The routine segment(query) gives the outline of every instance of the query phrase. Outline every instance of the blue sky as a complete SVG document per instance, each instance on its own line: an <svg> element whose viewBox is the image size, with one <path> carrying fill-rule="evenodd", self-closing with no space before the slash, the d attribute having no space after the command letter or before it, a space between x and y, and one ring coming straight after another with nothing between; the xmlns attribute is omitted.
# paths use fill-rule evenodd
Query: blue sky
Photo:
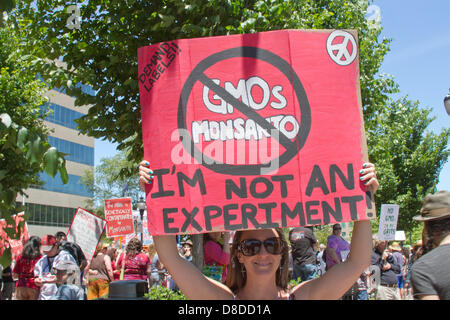
<svg viewBox="0 0 450 320"><path fill-rule="evenodd" d="M378 12L383 31L381 37L391 38L393 40L390 45L391 50L386 56L380 71L394 76L395 81L399 84L402 96L407 94L411 100L419 100L422 107L432 108L431 116L436 117L428 129L438 133L444 128L448 128L450 124L450 116L445 112L443 100L449 91L450 87L450 0L442 0L423 1L419 0L375 0L368 16L374 15ZM95 166L100 163L101 158L113 156L116 152L116 145L104 141L96 140L95 145ZM438 190L450 190L450 162L447 162L441 172Z"/></svg>
<svg viewBox="0 0 450 320"><path fill-rule="evenodd" d="M383 30L381 36L392 39L390 46L391 50L385 57L381 72L393 75L401 90L401 95L408 95L411 100L419 100L422 107L432 108L432 116L436 118L428 128L436 133L450 126L450 116L446 113L443 102L444 97L449 93L450 83L450 20L448 15L450 11L450 1L444 0L421 1L417 0L374 0L373 5L379 6ZM447 162L441 172L438 190L450 190L450 162Z"/></svg>

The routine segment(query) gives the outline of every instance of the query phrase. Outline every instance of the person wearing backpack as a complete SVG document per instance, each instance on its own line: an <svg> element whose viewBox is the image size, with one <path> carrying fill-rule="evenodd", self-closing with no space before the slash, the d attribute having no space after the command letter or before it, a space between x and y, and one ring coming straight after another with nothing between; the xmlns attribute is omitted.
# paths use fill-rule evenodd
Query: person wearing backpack
<svg viewBox="0 0 450 320"><path fill-rule="evenodd" d="M79 267L82 274L87 264L87 260L80 246L76 243L67 241L67 238L65 233L61 231L60 231L56 233L55 237L59 246L61 250L65 250L71 254L73 256Z"/></svg>
<svg viewBox="0 0 450 320"><path fill-rule="evenodd" d="M290 230L289 234L289 238L292 250L291 253L293 261L293 268L294 278L296 279L300 278L301 282L310 280L315 278L317 273L317 260L316 251L318 248L318 241L315 236L312 227L297 227Z"/></svg>
<svg viewBox="0 0 450 320"><path fill-rule="evenodd" d="M52 235L45 235L41 241L41 249L44 255L37 262L34 267L35 284L40 288L39 300L48 300L56 294L58 288L56 284L57 280L55 270L52 268L65 261L70 261L77 263L72 255L67 251L60 248L56 238Z"/></svg>

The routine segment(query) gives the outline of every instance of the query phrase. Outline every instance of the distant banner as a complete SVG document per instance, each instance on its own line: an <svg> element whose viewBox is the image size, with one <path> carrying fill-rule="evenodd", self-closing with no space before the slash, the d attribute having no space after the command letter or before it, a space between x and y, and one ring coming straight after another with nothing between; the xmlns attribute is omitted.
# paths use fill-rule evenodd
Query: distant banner
<svg viewBox="0 0 450 320"><path fill-rule="evenodd" d="M393 204L382 204L381 207L378 235L378 240L386 241L390 241L395 240L398 217L399 211L399 205Z"/></svg>
<svg viewBox="0 0 450 320"><path fill-rule="evenodd" d="M284 30L249 34L174 40L138 48L138 69L144 150L144 158L148 160L153 171L154 181L146 190L150 233L154 235L201 233L215 231L328 224L376 218L373 197L359 179L359 171L368 158L360 94L357 33L353 30Z"/></svg>
<svg viewBox="0 0 450 320"><path fill-rule="evenodd" d="M14 226L7 224L5 219L0 219L0 256L3 255L4 249L9 248L11 249L11 257L13 261L17 259L18 256L22 253L23 247L26 242L29 238L28 227L26 223L23 224L23 228L20 230L20 234L19 239L11 239L8 235L4 229L10 229ZM25 220L23 217L25 212L21 212L16 215L12 216L15 222L15 233L19 232L18 228L20 223Z"/></svg>
<svg viewBox="0 0 450 320"><path fill-rule="evenodd" d="M79 207L77 210L70 227L67 236L67 241L77 243L81 248L86 257L90 262L95 252L98 243L104 230L107 222L103 219Z"/></svg>
<svg viewBox="0 0 450 320"><path fill-rule="evenodd" d="M106 232L107 237L123 236L134 233L134 228L132 210L132 205L131 198L120 198L116 199L106 199L104 209L105 207Z"/></svg>

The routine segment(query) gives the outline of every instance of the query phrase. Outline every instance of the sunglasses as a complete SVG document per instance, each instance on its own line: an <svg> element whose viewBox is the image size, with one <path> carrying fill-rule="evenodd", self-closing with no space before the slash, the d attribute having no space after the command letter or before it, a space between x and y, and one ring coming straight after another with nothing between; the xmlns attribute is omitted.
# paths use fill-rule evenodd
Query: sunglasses
<svg viewBox="0 0 450 320"><path fill-rule="evenodd" d="M257 255L260 251L261 247L263 244L267 252L274 255L279 255L282 251L282 243L278 237L273 237L267 239L263 241L256 239L247 239L240 242L238 246L240 252L245 256L252 256Z"/></svg>

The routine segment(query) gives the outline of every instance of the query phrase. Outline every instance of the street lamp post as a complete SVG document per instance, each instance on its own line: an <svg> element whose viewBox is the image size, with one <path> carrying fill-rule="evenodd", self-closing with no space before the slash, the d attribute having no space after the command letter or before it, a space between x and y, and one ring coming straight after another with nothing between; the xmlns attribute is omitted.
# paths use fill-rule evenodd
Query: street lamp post
<svg viewBox="0 0 450 320"><path fill-rule="evenodd" d="M143 198L144 197L140 197L138 204L137 202L137 207L140 213L141 225L141 243L143 243L143 220L144 212L146 209L146 204Z"/></svg>
<svg viewBox="0 0 450 320"><path fill-rule="evenodd" d="M447 114L450 115L450 92L449 92L445 98L444 99L444 104ZM450 91L450 89L448 90Z"/></svg>

